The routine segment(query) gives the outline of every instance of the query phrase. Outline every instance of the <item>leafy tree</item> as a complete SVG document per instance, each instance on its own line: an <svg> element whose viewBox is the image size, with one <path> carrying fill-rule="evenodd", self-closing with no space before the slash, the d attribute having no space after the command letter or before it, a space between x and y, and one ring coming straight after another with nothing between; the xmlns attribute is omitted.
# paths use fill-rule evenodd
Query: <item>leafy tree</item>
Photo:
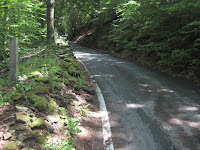
<svg viewBox="0 0 200 150"><path fill-rule="evenodd" d="M2 60L8 57L9 41L10 37L19 37L20 41L20 47L22 47L22 50L27 47L35 47L39 44L35 44L43 40L45 36L45 31L46 33L44 26L45 18L45 14L46 8L44 8L44 3L37 0L34 1L30 0L3 0L5 1L0 1L0 39L0 59Z"/></svg>

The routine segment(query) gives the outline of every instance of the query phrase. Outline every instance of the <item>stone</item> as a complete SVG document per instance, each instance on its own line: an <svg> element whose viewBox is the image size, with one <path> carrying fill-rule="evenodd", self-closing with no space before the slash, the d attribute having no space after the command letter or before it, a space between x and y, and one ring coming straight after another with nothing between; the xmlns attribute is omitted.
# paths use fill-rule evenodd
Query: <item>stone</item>
<svg viewBox="0 0 200 150"><path fill-rule="evenodd" d="M12 122L7 123L8 128L9 126L13 126L15 123L15 121L10 121Z"/></svg>
<svg viewBox="0 0 200 150"><path fill-rule="evenodd" d="M24 124L28 122L29 121L29 117L25 114L22 112L17 112L16 115L16 123L20 123Z"/></svg>
<svg viewBox="0 0 200 150"><path fill-rule="evenodd" d="M18 106L18 103L15 107L16 111L21 112L26 112L30 109L26 107L25 106L19 105Z"/></svg>
<svg viewBox="0 0 200 150"><path fill-rule="evenodd" d="M16 132L14 131L16 130L9 130L9 132L11 135Z"/></svg>
<svg viewBox="0 0 200 150"><path fill-rule="evenodd" d="M35 134L32 132L26 132L24 133L20 133L18 136L18 140L22 142L26 142L34 140L36 138L37 134Z"/></svg>
<svg viewBox="0 0 200 150"><path fill-rule="evenodd" d="M60 119L60 117L58 116L53 116L49 115L48 117L47 115L48 120L53 124L53 123L57 123Z"/></svg>
<svg viewBox="0 0 200 150"><path fill-rule="evenodd" d="M35 140L31 140L29 144L30 144L31 147L36 145L36 141Z"/></svg>
<svg viewBox="0 0 200 150"><path fill-rule="evenodd" d="M22 142L24 142L25 137L21 132L18 137L18 140Z"/></svg>
<svg viewBox="0 0 200 150"><path fill-rule="evenodd" d="M17 146L20 150L21 149L25 147L25 144L20 141L19 141Z"/></svg>
<svg viewBox="0 0 200 150"><path fill-rule="evenodd" d="M31 118L33 122L29 123L30 128L41 127L43 126L44 122L45 121L41 118L39 118L33 117L35 118Z"/></svg>
<svg viewBox="0 0 200 150"><path fill-rule="evenodd" d="M84 91L89 94L91 95L95 95L96 93L94 89L87 87L83 87L83 91Z"/></svg>
<svg viewBox="0 0 200 150"><path fill-rule="evenodd" d="M15 129L15 130L20 131L30 131L28 132L32 131L31 128L24 124L19 124Z"/></svg>
<svg viewBox="0 0 200 150"><path fill-rule="evenodd" d="M54 129L53 125L49 122L45 120L44 122L44 126L48 129L50 133L53 133L55 129Z"/></svg>
<svg viewBox="0 0 200 150"><path fill-rule="evenodd" d="M13 135L8 132L5 132L3 135L3 139L6 140L10 139L12 136Z"/></svg>

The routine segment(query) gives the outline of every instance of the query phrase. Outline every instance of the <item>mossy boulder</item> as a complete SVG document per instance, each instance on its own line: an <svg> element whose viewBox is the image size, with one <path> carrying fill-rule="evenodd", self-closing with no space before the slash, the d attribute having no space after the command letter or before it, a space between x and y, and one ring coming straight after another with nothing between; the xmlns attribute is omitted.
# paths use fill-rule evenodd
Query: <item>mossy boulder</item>
<svg viewBox="0 0 200 150"><path fill-rule="evenodd" d="M23 94L18 92L16 89L15 91L13 91L11 98L12 100L16 101L22 98L23 96Z"/></svg>
<svg viewBox="0 0 200 150"><path fill-rule="evenodd" d="M44 123L44 122L43 118L38 118L34 117L33 119L32 117L33 122L29 122L29 124L28 124L30 128L41 127ZM35 134L36 134L36 133L35 132Z"/></svg>
<svg viewBox="0 0 200 150"><path fill-rule="evenodd" d="M18 143L19 145L20 141L14 141L9 143L5 145L4 144L4 149L9 150L16 150L18 147Z"/></svg>
<svg viewBox="0 0 200 150"><path fill-rule="evenodd" d="M26 124L24 123L28 123L30 119L29 116L22 112L17 112L15 115L16 118L16 122Z"/></svg>
<svg viewBox="0 0 200 150"><path fill-rule="evenodd" d="M48 106L48 112L51 113L57 113L58 111L59 106L57 104L53 98L51 98L49 103Z"/></svg>
<svg viewBox="0 0 200 150"><path fill-rule="evenodd" d="M28 93L27 97L30 101L31 100L32 103L34 103L34 107L36 107L39 111L43 111L46 110L47 106L47 99L45 97L36 95L34 92L30 92L32 93Z"/></svg>

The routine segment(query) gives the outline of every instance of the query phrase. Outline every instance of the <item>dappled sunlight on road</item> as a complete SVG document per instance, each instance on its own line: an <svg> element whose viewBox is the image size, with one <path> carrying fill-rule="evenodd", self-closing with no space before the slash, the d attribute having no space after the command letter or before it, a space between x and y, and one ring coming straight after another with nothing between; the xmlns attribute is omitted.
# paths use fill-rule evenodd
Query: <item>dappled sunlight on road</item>
<svg viewBox="0 0 200 150"><path fill-rule="evenodd" d="M106 74L104 75L92 75L95 77L111 77L111 78L115 76L111 74Z"/></svg>
<svg viewBox="0 0 200 150"><path fill-rule="evenodd" d="M171 124L178 125L183 125L194 128L200 129L200 122L193 122L184 120L177 118L172 118L174 119L169 119L169 121Z"/></svg>
<svg viewBox="0 0 200 150"><path fill-rule="evenodd" d="M198 111L198 107L188 106L182 106L184 107L179 107L178 110L181 111Z"/></svg>
<svg viewBox="0 0 200 150"><path fill-rule="evenodd" d="M137 104L126 104L126 108L131 109L136 109L145 107L145 105Z"/></svg>

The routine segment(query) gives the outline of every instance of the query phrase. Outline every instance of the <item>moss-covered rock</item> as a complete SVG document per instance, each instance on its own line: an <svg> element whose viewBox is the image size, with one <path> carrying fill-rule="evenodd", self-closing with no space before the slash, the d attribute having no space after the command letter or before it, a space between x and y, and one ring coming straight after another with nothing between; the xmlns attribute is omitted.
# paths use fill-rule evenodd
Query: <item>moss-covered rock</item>
<svg viewBox="0 0 200 150"><path fill-rule="evenodd" d="M7 150L16 150L18 147L19 141L13 142L15 141L11 142L5 145L4 148Z"/></svg>
<svg viewBox="0 0 200 150"><path fill-rule="evenodd" d="M48 112L51 113L57 113L58 111L59 106L57 104L53 98L51 98L49 103L48 106Z"/></svg>
<svg viewBox="0 0 200 150"><path fill-rule="evenodd" d="M44 123L44 122L43 118L38 118L34 117L33 120L33 122L30 122L28 125L31 127L29 128L41 127Z"/></svg>
<svg viewBox="0 0 200 150"><path fill-rule="evenodd" d="M17 90L13 91L12 94L11 99L15 101L16 101L22 98L23 96L23 94L18 92Z"/></svg>
<svg viewBox="0 0 200 150"><path fill-rule="evenodd" d="M36 142L40 144L44 144L46 141L46 136L41 136L37 138L36 141Z"/></svg>
<svg viewBox="0 0 200 150"><path fill-rule="evenodd" d="M22 112L18 112L15 114L16 118L16 122L20 123L24 123L24 124L29 122L30 119L29 116Z"/></svg>
<svg viewBox="0 0 200 150"><path fill-rule="evenodd" d="M28 78L36 78L43 77L42 73L38 71L34 71L34 72L29 73Z"/></svg>
<svg viewBox="0 0 200 150"><path fill-rule="evenodd" d="M63 86L62 82L56 82L55 87L57 90L61 90Z"/></svg>
<svg viewBox="0 0 200 150"><path fill-rule="evenodd" d="M30 91L29 92L29 93L40 94L42 94L43 95L48 93L50 89L50 87L46 86L37 85Z"/></svg>
<svg viewBox="0 0 200 150"><path fill-rule="evenodd" d="M30 92L32 93L28 93L27 97L30 101L31 100L32 103L34 103L34 107L36 107L39 111L43 111L46 110L47 106L47 101L45 97L36 95L34 92Z"/></svg>
<svg viewBox="0 0 200 150"><path fill-rule="evenodd" d="M52 79L48 77L43 77L45 78L36 78L35 81L44 83L47 84L45 83L50 83Z"/></svg>

